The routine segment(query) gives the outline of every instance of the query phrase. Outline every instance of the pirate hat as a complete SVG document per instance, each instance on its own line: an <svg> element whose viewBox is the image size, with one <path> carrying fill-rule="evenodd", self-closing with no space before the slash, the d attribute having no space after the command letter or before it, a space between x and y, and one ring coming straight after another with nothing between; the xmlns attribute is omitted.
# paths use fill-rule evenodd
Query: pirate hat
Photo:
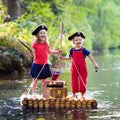
<svg viewBox="0 0 120 120"><path fill-rule="evenodd" d="M85 37L83 33L81 32L77 32L68 37L69 38L67 39L71 41L74 37L79 36L80 36L85 39Z"/></svg>
<svg viewBox="0 0 120 120"><path fill-rule="evenodd" d="M36 35L39 31L43 29L47 31L49 29L44 25L40 25L34 29L32 33L32 35Z"/></svg>

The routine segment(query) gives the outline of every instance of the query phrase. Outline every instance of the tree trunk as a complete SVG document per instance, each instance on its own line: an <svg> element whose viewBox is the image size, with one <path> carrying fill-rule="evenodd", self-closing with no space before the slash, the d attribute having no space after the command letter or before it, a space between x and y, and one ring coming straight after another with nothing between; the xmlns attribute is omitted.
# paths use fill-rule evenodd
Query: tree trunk
<svg viewBox="0 0 120 120"><path fill-rule="evenodd" d="M21 14L20 9L20 0L7 0L7 11L9 16L11 20L18 18Z"/></svg>

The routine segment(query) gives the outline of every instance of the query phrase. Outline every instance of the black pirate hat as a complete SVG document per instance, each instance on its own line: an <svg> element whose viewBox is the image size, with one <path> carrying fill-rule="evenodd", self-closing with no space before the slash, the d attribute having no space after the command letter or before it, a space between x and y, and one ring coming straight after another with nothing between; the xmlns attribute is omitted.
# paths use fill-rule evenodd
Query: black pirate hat
<svg viewBox="0 0 120 120"><path fill-rule="evenodd" d="M83 33L81 32L77 32L68 37L69 38L67 39L71 41L74 37L79 36L80 36L85 39L85 37Z"/></svg>
<svg viewBox="0 0 120 120"><path fill-rule="evenodd" d="M34 29L32 33L32 35L36 35L39 31L43 29L47 31L49 29L44 25L40 25Z"/></svg>

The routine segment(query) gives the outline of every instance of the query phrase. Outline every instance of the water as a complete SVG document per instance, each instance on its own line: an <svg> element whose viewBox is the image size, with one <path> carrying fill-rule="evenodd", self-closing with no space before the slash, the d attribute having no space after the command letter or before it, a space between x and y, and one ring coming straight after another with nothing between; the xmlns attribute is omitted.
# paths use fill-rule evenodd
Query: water
<svg viewBox="0 0 120 120"><path fill-rule="evenodd" d="M105 51L104 53L95 55L94 56L97 62L99 63L100 67L98 72L94 71L92 63L87 59L88 69L89 73L87 87L87 91L86 95L91 97L97 100L98 104L98 108L96 109L85 110L83 109L80 110L76 109L68 109L70 110L64 109L50 109L52 110L47 109L39 111L32 110L30 111L23 111L19 103L20 97L21 95L31 82L31 78L27 76L21 77L23 76L8 76L0 77L0 120L120 120L120 92L119 94L120 86L120 81L119 83L120 77L120 50L113 50L111 51ZM69 88L68 86L69 94L71 90L70 83L70 73L66 72L61 74L61 79L68 80ZM38 93L41 89L41 87L39 83Z"/></svg>

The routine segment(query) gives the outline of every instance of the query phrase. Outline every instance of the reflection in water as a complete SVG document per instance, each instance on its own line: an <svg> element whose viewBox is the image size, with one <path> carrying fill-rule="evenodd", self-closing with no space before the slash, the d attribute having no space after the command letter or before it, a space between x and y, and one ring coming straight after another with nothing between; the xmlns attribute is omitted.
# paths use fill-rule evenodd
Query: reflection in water
<svg viewBox="0 0 120 120"><path fill-rule="evenodd" d="M53 120L51 119L56 120L87 120L86 111L84 110L79 110L65 109L43 109L45 110L41 109L43 110L33 109L35 110L31 109L32 110L28 109L30 110L26 111L23 112L25 120L27 118L28 114L30 115L32 119L36 119L43 118L46 120L50 120L48 119Z"/></svg>
<svg viewBox="0 0 120 120"><path fill-rule="evenodd" d="M72 116L72 120L87 120L86 112L83 110L80 111L74 110L72 112L71 110Z"/></svg>

